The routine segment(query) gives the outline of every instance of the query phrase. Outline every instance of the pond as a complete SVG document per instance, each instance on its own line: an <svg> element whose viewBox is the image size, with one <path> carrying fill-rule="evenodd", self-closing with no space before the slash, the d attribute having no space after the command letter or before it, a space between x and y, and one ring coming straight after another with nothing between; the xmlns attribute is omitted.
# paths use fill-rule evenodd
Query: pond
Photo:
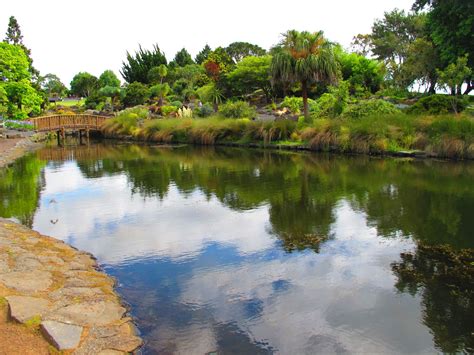
<svg viewBox="0 0 474 355"><path fill-rule="evenodd" d="M464 162L418 161L399 159L205 147L171 146L159 147L100 143L88 146L46 148L20 159L7 169L0 170L0 216L12 218L44 234L51 235L95 255L106 272L118 279L118 291L131 306L131 312L146 343L142 353L226 354L231 353L389 353L474 352L472 285L462 292L451 292L443 279L427 273L419 245L449 244L455 250L474 247L474 163ZM399 271L400 267L411 268L419 277L414 279Z"/></svg>

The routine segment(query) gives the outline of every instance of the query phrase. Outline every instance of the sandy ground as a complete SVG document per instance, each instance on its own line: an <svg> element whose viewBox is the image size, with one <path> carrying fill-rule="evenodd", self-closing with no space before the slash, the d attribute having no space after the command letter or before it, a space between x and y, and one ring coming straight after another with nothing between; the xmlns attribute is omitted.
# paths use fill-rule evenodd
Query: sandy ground
<svg viewBox="0 0 474 355"><path fill-rule="evenodd" d="M50 349L52 350L48 343L38 331L19 324L16 324L12 322L7 322L8 312L8 307L5 301L0 300L0 355L37 355L50 354ZM1 293L1 285L0 287L0 295Z"/></svg>
<svg viewBox="0 0 474 355"><path fill-rule="evenodd" d="M21 138L8 139L4 138L0 138L0 155L1 155L6 151L17 145L15 144L21 140Z"/></svg>

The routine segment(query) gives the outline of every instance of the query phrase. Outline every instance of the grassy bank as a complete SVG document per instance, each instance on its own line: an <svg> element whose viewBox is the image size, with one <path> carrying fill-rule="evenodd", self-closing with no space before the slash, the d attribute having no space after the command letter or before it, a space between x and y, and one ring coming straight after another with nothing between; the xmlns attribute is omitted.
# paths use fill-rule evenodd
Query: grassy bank
<svg viewBox="0 0 474 355"><path fill-rule="evenodd" d="M248 119L228 119L217 117L201 119L144 119L140 112L129 110L123 112L106 123L103 129L104 134L108 137L122 138L126 137L144 141L168 143L223 144L229 143L244 144L256 144L264 146L280 145L285 146L303 146L311 150L371 154L397 153L403 151L421 151L430 156L459 159L474 159L474 117L449 115L443 116L414 116L403 114L358 118L318 119L310 124L288 120L269 122L252 121Z"/></svg>

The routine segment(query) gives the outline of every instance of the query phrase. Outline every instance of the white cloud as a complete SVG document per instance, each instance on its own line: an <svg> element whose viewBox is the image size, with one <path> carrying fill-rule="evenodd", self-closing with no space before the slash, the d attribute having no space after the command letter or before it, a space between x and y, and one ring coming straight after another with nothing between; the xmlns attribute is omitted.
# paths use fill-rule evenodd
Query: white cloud
<svg viewBox="0 0 474 355"><path fill-rule="evenodd" d="M111 177L91 179L84 178L74 163L67 163L57 169L46 169L45 173L46 185L41 197L40 207L34 219L34 229L69 242L81 249L91 252L103 262L109 264L114 264L137 258L156 256L168 257L174 259L190 258L199 253L207 243L217 243L236 247L242 255L261 251L271 247L275 242L267 236L263 222L269 219L266 206L250 211L237 213L222 205L217 199L213 198L209 201L200 193L194 193L186 197L182 196L175 186L171 186L166 199L161 202L157 197L144 199L138 194L131 196L127 178L124 174Z"/></svg>

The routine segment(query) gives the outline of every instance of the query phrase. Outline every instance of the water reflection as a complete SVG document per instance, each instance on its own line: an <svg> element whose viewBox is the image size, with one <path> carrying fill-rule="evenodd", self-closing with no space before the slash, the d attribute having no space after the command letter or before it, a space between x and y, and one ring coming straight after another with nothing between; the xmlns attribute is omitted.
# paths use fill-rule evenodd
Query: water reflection
<svg viewBox="0 0 474 355"><path fill-rule="evenodd" d="M434 244L448 243L457 248L474 246L470 231L474 230L474 223L470 215L474 209L473 165L466 163L416 162L388 159L355 158L233 149L191 148L162 148L108 145L98 145L73 149L46 149L24 161L38 167L26 182L20 181L18 185L41 187L39 204L28 202L27 214L34 215L33 227L93 253L120 282L120 291L132 305L139 327L147 340L146 353L205 353L215 351L226 353L402 352L431 352L435 350L466 351L466 342L436 339L441 328L428 318L439 316L438 307L425 308L426 296L422 289L410 293L400 286L400 276L392 271L390 264L399 261L406 251L415 251L417 241ZM12 202L16 196L9 184L0 185L4 205ZM446 322L453 339L463 331ZM21 219L25 213L9 210L10 215ZM11 168L13 172L23 170L19 164ZM441 305L453 301L444 299Z"/></svg>

